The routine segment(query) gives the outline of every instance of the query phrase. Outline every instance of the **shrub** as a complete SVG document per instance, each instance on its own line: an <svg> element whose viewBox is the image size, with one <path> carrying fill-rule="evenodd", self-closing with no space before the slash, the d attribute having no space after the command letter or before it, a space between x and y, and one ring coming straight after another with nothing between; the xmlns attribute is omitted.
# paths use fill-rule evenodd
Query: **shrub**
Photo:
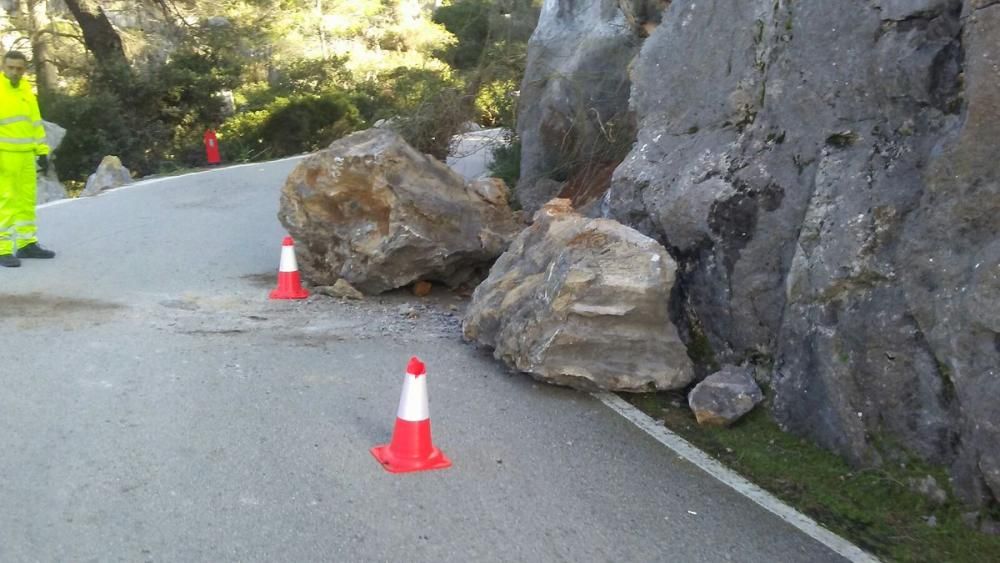
<svg viewBox="0 0 1000 563"><path fill-rule="evenodd" d="M441 56L456 68L461 69L473 69L479 64L484 49L489 39L490 29L490 13L493 8L491 0L460 0L449 5L442 6L435 11L433 18L435 22L444 25L447 30L456 36L458 41L445 49Z"/></svg>
<svg viewBox="0 0 1000 563"><path fill-rule="evenodd" d="M309 95L297 96L289 100L287 104L273 112L260 128L260 136L276 157L317 150L328 145L334 140L359 128L363 122L357 109L350 101L347 95L341 92L331 92L319 96Z"/></svg>
<svg viewBox="0 0 1000 563"><path fill-rule="evenodd" d="M488 126L500 126L512 129L515 123L515 115L516 101L515 94L519 86L512 80L496 80L482 86L476 96L475 103L479 118L479 123Z"/></svg>
<svg viewBox="0 0 1000 563"><path fill-rule="evenodd" d="M276 72L277 78L274 82L273 90L282 95L299 94L319 94L343 87L351 82L351 74L345 67L346 58L341 57L333 57L325 59L299 59L288 62Z"/></svg>
<svg viewBox="0 0 1000 563"><path fill-rule="evenodd" d="M493 160L488 167L491 176L502 179L513 190L518 182L520 174L521 148L520 140L514 139L507 144L500 145L493 149Z"/></svg>
<svg viewBox="0 0 1000 563"><path fill-rule="evenodd" d="M219 146L222 159L226 162L244 162L256 160L267 156L268 149L260 135L260 130L263 124L271 115L268 109L259 109L252 111L246 111L236 114L228 119L222 124L217 132L219 137Z"/></svg>
<svg viewBox="0 0 1000 563"><path fill-rule="evenodd" d="M383 108L376 112L375 117L392 118L392 126L414 148L442 160L447 157L452 136L460 131L463 124L471 120L473 116L473 104L470 96L465 95L461 83L445 73L424 69L399 68L385 76L376 103Z"/></svg>
<svg viewBox="0 0 1000 563"><path fill-rule="evenodd" d="M107 155L117 155L128 168L140 173L150 170L156 157L147 151L147 147L156 144L154 140L165 132L159 122L151 122L142 127L115 95L108 92L94 92L89 95L78 97L55 94L46 97L44 115L47 120L58 124L67 130L66 136L53 155L53 162L59 176L65 180L83 180L95 171L102 158Z"/></svg>
<svg viewBox="0 0 1000 563"><path fill-rule="evenodd" d="M309 94L275 99L263 109L237 114L222 124L220 146L227 160L248 160L278 157L318 150L328 145L333 141L360 128L364 122L358 110L345 92L333 91L318 95Z"/></svg>
<svg viewBox="0 0 1000 563"><path fill-rule="evenodd" d="M265 82L251 82L240 86L234 92L234 100L238 111L255 111L263 108L273 101L277 96L274 90Z"/></svg>
<svg viewBox="0 0 1000 563"><path fill-rule="evenodd" d="M392 125L410 145L420 151L432 155L443 162L450 151L451 138L461 130L462 125L470 120L471 112L469 100L460 89L446 89L428 95L415 108L394 120Z"/></svg>

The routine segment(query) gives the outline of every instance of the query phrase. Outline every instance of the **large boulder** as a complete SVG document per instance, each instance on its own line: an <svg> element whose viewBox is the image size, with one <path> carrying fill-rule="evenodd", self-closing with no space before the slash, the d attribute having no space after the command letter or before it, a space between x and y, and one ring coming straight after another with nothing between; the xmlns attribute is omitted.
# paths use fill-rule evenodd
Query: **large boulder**
<svg viewBox="0 0 1000 563"><path fill-rule="evenodd" d="M685 338L702 342L707 363L755 363L772 369L773 411L783 428L808 436L857 464L878 463L902 450L951 467L955 485L964 499L984 505L1000 500L1000 268L1000 163L995 149L1000 132L1000 3L988 0L844 0L836 2L707 1L672 3L633 65L631 101L638 121L638 142L615 174L605 207L609 215L664 243L679 261Z"/></svg>
<svg viewBox="0 0 1000 563"><path fill-rule="evenodd" d="M109 155L104 157L98 167L95 173L89 176L81 196L95 196L104 191L124 186L132 183L131 173L122 163L118 156Z"/></svg>
<svg viewBox="0 0 1000 563"><path fill-rule="evenodd" d="M38 205L58 200L67 198L68 194L65 188L54 175L40 172L37 177L36 184L36 201Z"/></svg>
<svg viewBox="0 0 1000 563"><path fill-rule="evenodd" d="M43 120L42 124L45 134L46 143L50 150L50 152L55 152L61 144L66 134L66 129L55 123Z"/></svg>
<svg viewBox="0 0 1000 563"><path fill-rule="evenodd" d="M478 272L486 270L519 230L507 203L504 185L469 184L445 165L409 146L398 134L389 129L372 129L348 135L302 161L290 174L282 191L278 218L297 242L297 259L304 276L315 285L332 286L341 278L366 294L376 294L421 280L439 281L453 287L471 280Z"/></svg>
<svg viewBox="0 0 1000 563"><path fill-rule="evenodd" d="M573 212L566 199L556 199L536 213L534 224L522 232L494 265L488 278L476 290L463 322L464 337L493 348L496 358L543 381L589 390L599 389L634 392L684 388L693 378L692 364L667 313L677 267L663 247L641 234L610 219L587 219Z"/></svg>
<svg viewBox="0 0 1000 563"><path fill-rule="evenodd" d="M68 195L66 190L59 180L51 159L46 170L39 171L37 175L36 199L37 205L61 199L66 199ZM66 129L52 122L42 121L46 137L46 143L50 150L50 154L54 154L61 143L66 134Z"/></svg>

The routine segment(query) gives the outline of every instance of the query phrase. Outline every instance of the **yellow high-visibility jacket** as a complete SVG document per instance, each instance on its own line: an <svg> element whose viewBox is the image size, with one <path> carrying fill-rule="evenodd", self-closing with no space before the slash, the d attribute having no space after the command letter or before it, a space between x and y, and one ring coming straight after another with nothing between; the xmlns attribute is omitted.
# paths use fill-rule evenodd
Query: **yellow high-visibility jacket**
<svg viewBox="0 0 1000 563"><path fill-rule="evenodd" d="M0 151L19 152L31 152L37 155L48 155L50 150L46 143L45 134L36 98L28 81L23 78L16 89L5 76L0 75Z"/></svg>

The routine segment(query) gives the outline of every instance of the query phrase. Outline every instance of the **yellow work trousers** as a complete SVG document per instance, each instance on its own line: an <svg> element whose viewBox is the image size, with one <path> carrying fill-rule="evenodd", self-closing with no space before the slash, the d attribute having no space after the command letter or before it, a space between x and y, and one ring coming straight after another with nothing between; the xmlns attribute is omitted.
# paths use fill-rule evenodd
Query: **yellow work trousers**
<svg viewBox="0 0 1000 563"><path fill-rule="evenodd" d="M36 233L36 182L35 153L28 151L22 152L0 151L0 255L9 254L29 244L37 242Z"/></svg>

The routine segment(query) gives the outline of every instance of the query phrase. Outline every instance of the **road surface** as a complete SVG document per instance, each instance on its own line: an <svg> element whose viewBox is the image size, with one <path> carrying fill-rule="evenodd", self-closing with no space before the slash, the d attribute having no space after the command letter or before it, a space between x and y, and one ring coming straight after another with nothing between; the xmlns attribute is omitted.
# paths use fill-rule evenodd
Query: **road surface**
<svg viewBox="0 0 1000 563"><path fill-rule="evenodd" d="M25 261L23 268L0 270L0 561L717 561L839 561L839 556L684 461L588 394L542 384L507 370L487 353L461 341L457 312L466 302L442 290L424 302L403 292L351 304L318 295L305 302L269 302L284 233L276 218L280 188L295 159L169 178L40 209L41 241L59 253L54 261ZM383 471L368 450L390 438L406 360L418 354L427 364L434 441L455 463L447 470L397 476Z"/></svg>

